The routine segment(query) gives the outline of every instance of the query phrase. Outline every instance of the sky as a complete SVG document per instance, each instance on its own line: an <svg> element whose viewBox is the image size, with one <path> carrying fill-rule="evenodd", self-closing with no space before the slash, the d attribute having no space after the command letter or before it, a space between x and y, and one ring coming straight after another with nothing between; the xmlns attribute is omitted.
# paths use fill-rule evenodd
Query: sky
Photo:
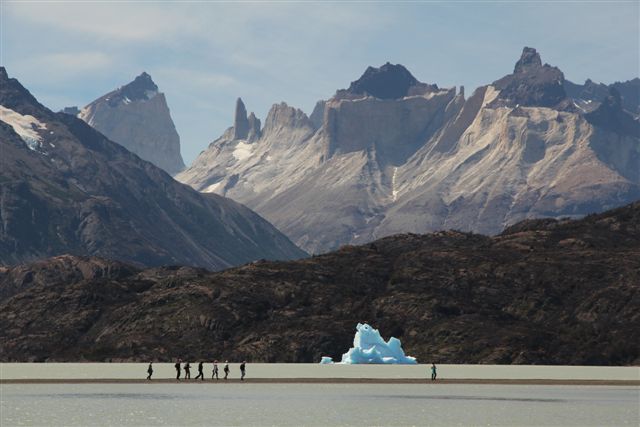
<svg viewBox="0 0 640 427"><path fill-rule="evenodd" d="M330 98L337 89L345 88L370 65L379 66L388 61L405 65L418 80L444 87L464 85L467 96L479 85L487 84L511 72L524 46L536 47L545 62L560 68L567 79L580 83L589 78L598 82L623 81L640 76L640 1L508 1L310 2L282 1L248 2L184 1L70 1L0 0L0 64L6 67L10 76L18 78L43 104L56 111L66 106L83 106L147 71L165 95L181 140L182 154L187 165L232 123L236 97L242 97L247 108L263 120L272 105L283 101L310 114L317 100Z"/></svg>

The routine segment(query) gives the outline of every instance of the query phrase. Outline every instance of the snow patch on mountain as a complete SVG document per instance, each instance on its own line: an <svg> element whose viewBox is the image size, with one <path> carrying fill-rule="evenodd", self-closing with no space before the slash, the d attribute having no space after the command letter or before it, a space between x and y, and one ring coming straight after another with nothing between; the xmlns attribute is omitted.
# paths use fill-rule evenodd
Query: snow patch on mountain
<svg viewBox="0 0 640 427"><path fill-rule="evenodd" d="M394 202L397 200L398 191L396 186L396 182L397 176L398 167L394 167L392 179L392 198Z"/></svg>
<svg viewBox="0 0 640 427"><path fill-rule="evenodd" d="M42 137L38 132L46 129L46 125L33 116L29 115L23 115L9 108L0 105L0 120L12 126L14 130L28 146L31 150L38 151L42 146Z"/></svg>
<svg viewBox="0 0 640 427"><path fill-rule="evenodd" d="M250 157L253 153L254 145L247 142L243 140L239 140L237 144L234 151L233 150L233 155L237 160L242 161Z"/></svg>

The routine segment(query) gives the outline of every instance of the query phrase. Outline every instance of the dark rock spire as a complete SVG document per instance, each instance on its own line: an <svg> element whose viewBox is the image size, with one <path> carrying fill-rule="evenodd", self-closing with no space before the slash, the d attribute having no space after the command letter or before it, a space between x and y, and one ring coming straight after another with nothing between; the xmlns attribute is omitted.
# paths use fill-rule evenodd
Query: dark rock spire
<svg viewBox="0 0 640 427"><path fill-rule="evenodd" d="M514 73L520 73L528 71L542 66L541 58L539 54L535 48L524 47L520 58L515 65L514 69Z"/></svg>
<svg viewBox="0 0 640 427"><path fill-rule="evenodd" d="M238 98L236 102L235 112L234 116L233 135L233 139L247 139L250 127L245 106L241 98Z"/></svg>

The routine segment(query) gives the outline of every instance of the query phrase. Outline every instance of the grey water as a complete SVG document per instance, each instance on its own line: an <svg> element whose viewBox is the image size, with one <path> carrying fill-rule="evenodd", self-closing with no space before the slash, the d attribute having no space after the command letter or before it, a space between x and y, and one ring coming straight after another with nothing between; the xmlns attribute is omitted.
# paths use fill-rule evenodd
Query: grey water
<svg viewBox="0 0 640 427"><path fill-rule="evenodd" d="M38 426L91 426L95 425L136 426L168 425L175 426L217 425L278 426L355 426L372 425L397 426L609 426L640 426L640 387L603 386L483 385L449 384L288 384L216 383L207 382L200 384L0 384L0 423L2 427L27 425Z"/></svg>

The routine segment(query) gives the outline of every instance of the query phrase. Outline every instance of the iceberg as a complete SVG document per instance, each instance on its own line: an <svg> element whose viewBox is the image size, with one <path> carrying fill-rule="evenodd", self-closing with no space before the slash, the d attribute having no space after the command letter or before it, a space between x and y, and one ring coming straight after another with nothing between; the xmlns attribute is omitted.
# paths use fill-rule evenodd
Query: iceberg
<svg viewBox="0 0 640 427"><path fill-rule="evenodd" d="M356 327L356 332L353 343L353 347L343 354L340 364L417 364L416 357L406 356L402 348L400 339L393 337L386 341L382 338L378 330L373 328L367 324L362 324L358 323ZM331 364L335 363L331 357L326 356L321 359L320 364Z"/></svg>

